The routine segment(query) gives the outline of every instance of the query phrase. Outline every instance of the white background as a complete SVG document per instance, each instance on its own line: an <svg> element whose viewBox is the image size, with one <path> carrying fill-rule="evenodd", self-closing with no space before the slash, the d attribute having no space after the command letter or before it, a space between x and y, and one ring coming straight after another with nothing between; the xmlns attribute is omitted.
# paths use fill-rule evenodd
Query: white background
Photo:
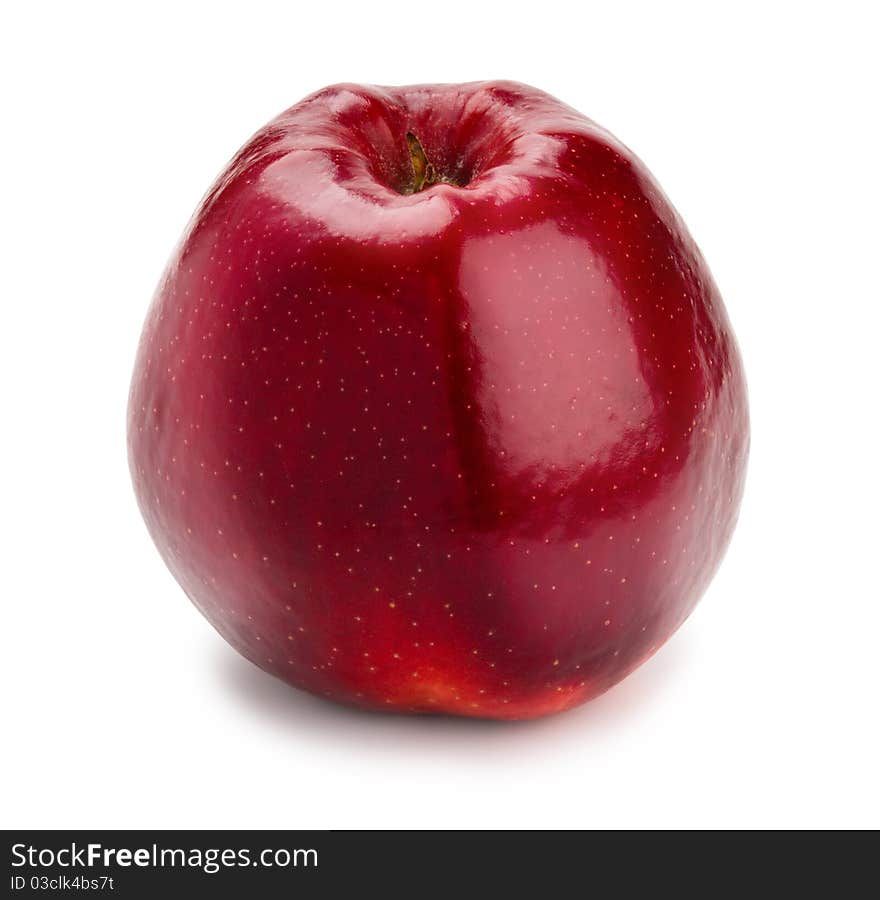
<svg viewBox="0 0 880 900"><path fill-rule="evenodd" d="M878 158L876 27L867 2L834 4L489 2L248 3L224 4L17 4L2 27L2 417L3 827L677 827L878 826L880 599L877 582L878 522ZM150 543L134 503L125 458L124 409L138 331L165 261L202 193L233 152L265 121L319 86L345 80L391 84L492 78L527 81L560 97L610 129L645 160L689 224L717 278L742 345L751 389L753 452L741 522L722 569L694 616L652 661L600 700L562 716L523 724L379 717L329 706L271 680L231 651L187 602Z"/></svg>

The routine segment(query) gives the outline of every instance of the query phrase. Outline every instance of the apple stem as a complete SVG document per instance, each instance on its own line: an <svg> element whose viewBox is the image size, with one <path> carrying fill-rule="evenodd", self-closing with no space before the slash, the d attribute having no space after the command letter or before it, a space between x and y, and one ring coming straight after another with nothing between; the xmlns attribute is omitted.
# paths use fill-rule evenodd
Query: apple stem
<svg viewBox="0 0 880 900"><path fill-rule="evenodd" d="M433 165L428 159L418 138L412 132L407 132L406 137L410 154L414 176L411 193L417 193L441 181Z"/></svg>

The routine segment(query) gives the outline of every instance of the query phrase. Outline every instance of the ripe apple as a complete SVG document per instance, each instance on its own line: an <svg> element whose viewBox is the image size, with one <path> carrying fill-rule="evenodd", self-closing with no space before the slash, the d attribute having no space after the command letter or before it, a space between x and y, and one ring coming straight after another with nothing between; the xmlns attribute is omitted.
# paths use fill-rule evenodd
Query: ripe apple
<svg viewBox="0 0 880 900"><path fill-rule="evenodd" d="M201 202L161 281L144 329L131 388L128 425L131 470L143 517L165 561L189 597L227 641L255 664L295 686L335 700L370 708L513 719L561 711L603 693L651 655L689 615L719 564L737 519L749 441L746 390L740 357L718 290L686 227L642 163L606 130L542 91L509 81L391 88L343 84L314 93L263 128L241 149Z"/></svg>

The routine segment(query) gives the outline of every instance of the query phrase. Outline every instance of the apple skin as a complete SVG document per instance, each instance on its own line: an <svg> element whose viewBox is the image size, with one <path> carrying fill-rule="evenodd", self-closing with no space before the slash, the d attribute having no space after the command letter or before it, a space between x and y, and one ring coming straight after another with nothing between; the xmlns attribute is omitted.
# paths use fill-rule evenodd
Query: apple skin
<svg viewBox="0 0 880 900"><path fill-rule="evenodd" d="M541 91L511 81L390 88L344 84L317 91L266 126L237 154L198 207L162 279L145 324L131 388L128 421L130 463L141 512L164 560L191 600L228 642L262 669L314 694L366 708L509 719L537 717L581 704L619 682L668 639L692 611L720 562L734 528L743 487L749 439L746 387L738 349L717 288L687 229L642 163L607 131ZM414 133L442 181L413 193L414 165L406 135Z"/></svg>

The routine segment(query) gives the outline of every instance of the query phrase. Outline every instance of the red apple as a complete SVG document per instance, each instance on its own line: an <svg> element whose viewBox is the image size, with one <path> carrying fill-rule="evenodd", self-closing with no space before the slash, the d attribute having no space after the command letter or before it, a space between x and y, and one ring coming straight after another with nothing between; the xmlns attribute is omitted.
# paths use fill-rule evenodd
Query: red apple
<svg viewBox="0 0 880 900"><path fill-rule="evenodd" d="M389 88L342 84L319 91L279 116L250 140L206 194L167 269L147 319L136 362L129 407L130 460L138 501L161 555L192 601L229 643L255 664L297 687L343 702L379 709L513 719L558 712L603 693L650 656L689 615L719 564L737 518L749 441L746 390L739 354L717 287L685 226L642 163L606 130L543 92L515 82Z"/></svg>

